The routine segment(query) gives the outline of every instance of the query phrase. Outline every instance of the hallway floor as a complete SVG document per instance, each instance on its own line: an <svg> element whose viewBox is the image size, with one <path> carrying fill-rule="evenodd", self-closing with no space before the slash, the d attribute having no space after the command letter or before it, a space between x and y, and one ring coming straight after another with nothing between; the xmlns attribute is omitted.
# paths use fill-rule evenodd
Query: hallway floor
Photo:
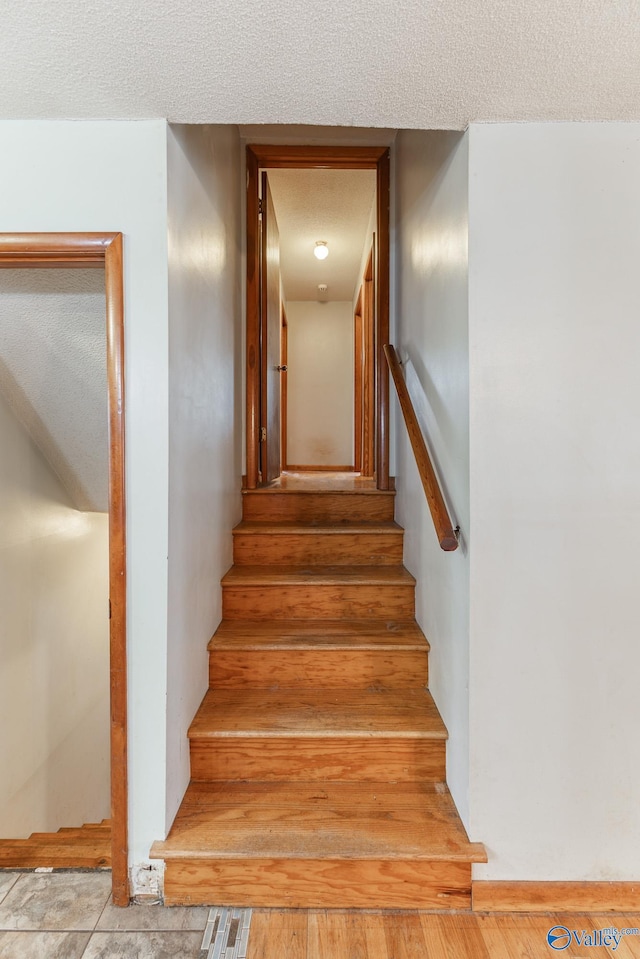
<svg viewBox="0 0 640 959"><path fill-rule="evenodd" d="M640 927L640 914L486 914L452 913L253 909L247 959L469 959L542 959L554 955L547 942L547 932L558 923L578 932L579 937L599 929ZM0 871L0 959L205 959L207 952L200 949L209 911L206 907L165 907L157 905L141 905L119 910L110 904L110 871L94 872L27 873ZM640 935L623 936L617 948L585 944L563 953L566 957L640 959Z"/></svg>

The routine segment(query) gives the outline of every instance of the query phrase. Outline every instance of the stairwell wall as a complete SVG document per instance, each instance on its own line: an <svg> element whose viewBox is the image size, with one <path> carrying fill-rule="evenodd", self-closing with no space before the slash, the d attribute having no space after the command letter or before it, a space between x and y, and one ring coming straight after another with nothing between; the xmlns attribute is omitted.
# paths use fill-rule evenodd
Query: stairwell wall
<svg viewBox="0 0 640 959"><path fill-rule="evenodd" d="M76 826L110 817L109 716L108 535L107 514L77 511L60 481L4 399L0 396L0 675L0 838L26 838L33 832L52 832L63 826Z"/></svg>
<svg viewBox="0 0 640 959"><path fill-rule="evenodd" d="M425 434L430 437L432 454L455 523L461 526L461 545L455 553L443 553L438 544L404 423L394 402L398 521L405 527L405 565L416 578L416 617L431 643L429 687L448 729L447 780L463 821L468 822L469 740L468 694L469 674L469 364L468 341L468 135L453 132L403 131L398 134L395 151L396 339L412 399Z"/></svg>
<svg viewBox="0 0 640 959"><path fill-rule="evenodd" d="M470 132L470 311L472 568L471 573L471 821L473 837L487 843L489 864L474 867L474 877L510 880L638 880L640 876L640 768L637 757L640 722L638 616L638 558L640 554L640 375L640 300L638 278L640 255L640 124L575 124L472 125Z"/></svg>
<svg viewBox="0 0 640 959"><path fill-rule="evenodd" d="M167 294L167 229L166 122L161 120L142 121L0 121L0 205L3 231L26 232L120 231L124 233L127 469L128 605L128 697L130 862L146 860L151 843L163 833L165 823L166 711L168 412Z"/></svg>
<svg viewBox="0 0 640 959"><path fill-rule="evenodd" d="M240 152L237 126L170 126L168 133L169 336L169 555L168 586L166 831L170 828L190 778L187 731L206 690L208 677L206 645L221 620L221 578L232 563L232 528L240 517L242 437L241 411L240 192Z"/></svg>

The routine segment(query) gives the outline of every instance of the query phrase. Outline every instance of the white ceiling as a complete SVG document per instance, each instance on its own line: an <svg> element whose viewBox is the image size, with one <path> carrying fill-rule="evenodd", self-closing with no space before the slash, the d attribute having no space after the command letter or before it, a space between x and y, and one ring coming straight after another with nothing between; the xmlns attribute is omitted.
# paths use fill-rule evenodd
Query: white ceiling
<svg viewBox="0 0 640 959"><path fill-rule="evenodd" d="M635 0L328 0L234 0L233 4L216 0L109 0L31 0L3 4L0 38L0 116L48 118L167 118L174 122L295 123L402 128L464 128L471 120L640 120L640 4Z"/></svg>
<svg viewBox="0 0 640 959"><path fill-rule="evenodd" d="M0 389L17 417L28 431L66 488L74 505L81 510L108 511L108 446L106 348L106 320L104 274L103 269L2 269L0 273Z"/></svg>
<svg viewBox="0 0 640 959"><path fill-rule="evenodd" d="M290 301L305 300L352 300L356 291L370 216L375 199L376 171L332 170L305 170L270 170L268 174L280 235L280 263L285 299ZM312 254L317 240L327 241L330 255L322 262ZM328 284L327 294L319 294L318 283Z"/></svg>

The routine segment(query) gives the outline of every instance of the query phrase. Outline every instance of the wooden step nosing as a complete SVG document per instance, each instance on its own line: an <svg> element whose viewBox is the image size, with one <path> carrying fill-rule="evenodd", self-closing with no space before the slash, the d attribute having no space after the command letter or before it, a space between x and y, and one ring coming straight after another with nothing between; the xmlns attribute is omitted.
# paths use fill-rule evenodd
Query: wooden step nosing
<svg viewBox="0 0 640 959"><path fill-rule="evenodd" d="M232 739L263 739L267 740L294 739L303 741L310 740L331 740L335 739L362 740L407 740L446 741L448 737L446 729L422 730L369 730L353 728L333 729L318 729L301 730L291 729L254 730L250 729L230 730L195 730L189 729L188 738L193 741L212 741Z"/></svg>
<svg viewBox="0 0 640 959"><path fill-rule="evenodd" d="M149 858L197 860L262 860L266 858L280 862L312 860L320 860L324 863L361 862L377 861L399 863L405 862L409 864L415 861L428 862L446 862L483 863L488 861L486 851L464 850L452 851L403 853L396 855L381 852L361 853L340 856L334 853L322 857L317 851L307 853L293 849L289 852L267 852L263 849L258 851L235 849L231 855L229 850L216 850L211 848L193 849L186 847L172 848L168 842L164 843L158 841L153 844ZM317 834L321 838L322 833L320 829Z"/></svg>
<svg viewBox="0 0 640 959"><path fill-rule="evenodd" d="M359 523L352 526L342 526L326 524L318 525L291 523L272 524L255 521L244 520L232 530L233 536L283 536L300 535L307 536L312 535L331 536L335 535L387 537L401 538L405 530L396 524L373 523L366 525Z"/></svg>
<svg viewBox="0 0 640 959"><path fill-rule="evenodd" d="M289 641L279 644L271 642L260 643L239 641L235 643L218 645L212 638L207 648L210 652L238 652L287 651L296 650L308 652L329 652L333 651L348 652L394 652L400 654L407 652L429 652L429 645L414 643L408 644L378 644L368 643L352 644L346 643L324 644L315 644L308 641Z"/></svg>
<svg viewBox="0 0 640 959"><path fill-rule="evenodd" d="M385 490L361 488L341 489L318 489L257 487L253 489L241 489L242 496L303 496L323 498L336 496L343 497L395 497L396 489Z"/></svg>
<svg viewBox="0 0 640 959"><path fill-rule="evenodd" d="M366 587L372 586L396 589L400 587L413 588L416 584L416 580L404 567L363 565L354 567L358 572L352 572L353 566L346 567L305 564L298 564L297 569L286 565L256 566L252 565L240 566L234 565L221 579L223 589L233 589L255 587L272 587L276 588L295 586L341 586L345 587L360 586Z"/></svg>

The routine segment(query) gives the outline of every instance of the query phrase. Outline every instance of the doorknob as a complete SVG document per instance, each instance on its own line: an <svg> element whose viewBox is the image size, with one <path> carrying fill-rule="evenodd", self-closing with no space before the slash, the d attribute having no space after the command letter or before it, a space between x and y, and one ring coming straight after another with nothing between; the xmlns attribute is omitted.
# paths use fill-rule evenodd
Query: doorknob
<svg viewBox="0 0 640 959"><path fill-rule="evenodd" d="M287 366L285 365L281 366L279 365L275 367L276 370L280 372L287 372Z"/></svg>

